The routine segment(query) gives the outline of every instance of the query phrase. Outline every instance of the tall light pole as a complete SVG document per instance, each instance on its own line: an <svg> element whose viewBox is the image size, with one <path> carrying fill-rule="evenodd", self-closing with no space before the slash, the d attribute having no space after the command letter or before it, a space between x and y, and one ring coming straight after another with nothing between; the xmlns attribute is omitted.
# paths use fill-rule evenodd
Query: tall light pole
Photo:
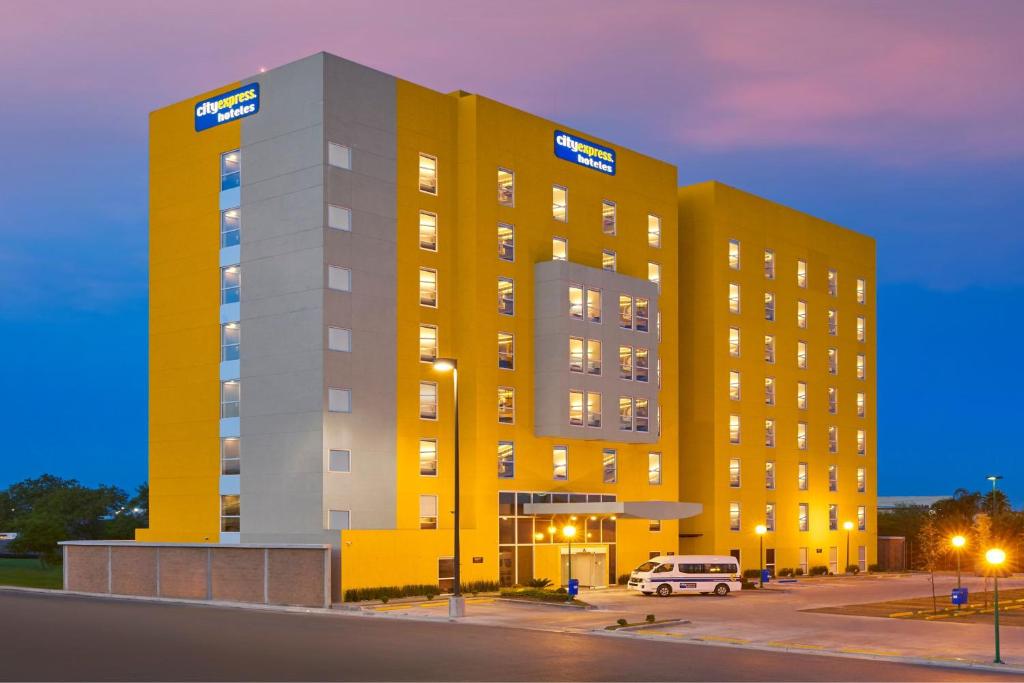
<svg viewBox="0 0 1024 683"><path fill-rule="evenodd" d="M843 573L849 572L850 562L850 535L854 525L852 521L844 521L843 527L846 531L846 566Z"/></svg>
<svg viewBox="0 0 1024 683"><path fill-rule="evenodd" d="M572 549L571 547L572 539L576 534L576 527L572 525L566 525L562 530L563 537L567 539L568 543L568 581L571 586L572 580ZM570 592L568 596L568 601L572 601L573 597Z"/></svg>
<svg viewBox="0 0 1024 683"><path fill-rule="evenodd" d="M460 489L459 424L458 379L457 360L453 358L437 358L433 365L435 370L441 372L452 371L453 383L454 425L454 463L453 468L454 494L453 531L454 541L453 545L454 555L454 591L449 600L449 617L462 617L465 613L465 602L461 592L460 516Z"/></svg>
<svg viewBox="0 0 1024 683"><path fill-rule="evenodd" d="M996 498L997 482L1003 478L1001 475L990 475L986 478L992 482L992 501L991 505L992 511L992 517L993 527L996 517L997 510L996 505Z"/></svg>
<svg viewBox="0 0 1024 683"><path fill-rule="evenodd" d="M951 543L955 550L957 561L957 588L961 589L961 550L964 546L966 542L966 538L962 535L958 535L952 536Z"/></svg>
<svg viewBox="0 0 1024 683"><path fill-rule="evenodd" d="M767 526L762 524L755 527L755 531L759 539L759 588L763 588L764 564L763 541L763 537L767 530Z"/></svg>
<svg viewBox="0 0 1024 683"><path fill-rule="evenodd" d="M1002 565L1006 558L1005 552L998 548L992 548L986 552L986 560L993 569L994 585L994 641L995 648L994 659L994 663L1005 663L1001 660L1000 651L999 614L998 591L998 580Z"/></svg>

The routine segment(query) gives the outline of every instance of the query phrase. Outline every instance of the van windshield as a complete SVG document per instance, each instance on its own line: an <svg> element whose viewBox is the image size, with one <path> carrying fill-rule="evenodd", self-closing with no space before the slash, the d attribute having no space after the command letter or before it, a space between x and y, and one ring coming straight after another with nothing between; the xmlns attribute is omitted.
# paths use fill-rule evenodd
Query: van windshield
<svg viewBox="0 0 1024 683"><path fill-rule="evenodd" d="M640 572L649 572L660 564L656 562L649 561L644 563L637 567L635 571Z"/></svg>

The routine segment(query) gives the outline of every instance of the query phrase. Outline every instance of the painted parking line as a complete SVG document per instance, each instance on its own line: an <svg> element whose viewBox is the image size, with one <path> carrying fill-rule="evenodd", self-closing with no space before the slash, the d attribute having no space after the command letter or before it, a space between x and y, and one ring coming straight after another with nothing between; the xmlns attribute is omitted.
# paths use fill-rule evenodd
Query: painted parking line
<svg viewBox="0 0 1024 683"><path fill-rule="evenodd" d="M750 640L721 636L706 635L708 636L697 636L691 639L699 641L716 642L721 642L737 644L746 644L751 642Z"/></svg>
<svg viewBox="0 0 1024 683"><path fill-rule="evenodd" d="M772 641L764 644L770 647L803 649L810 650L822 650L826 649L826 646L822 645L775 641Z"/></svg>
<svg viewBox="0 0 1024 683"><path fill-rule="evenodd" d="M902 656L902 653L893 651L859 648L840 648L835 651L844 653L877 656Z"/></svg>

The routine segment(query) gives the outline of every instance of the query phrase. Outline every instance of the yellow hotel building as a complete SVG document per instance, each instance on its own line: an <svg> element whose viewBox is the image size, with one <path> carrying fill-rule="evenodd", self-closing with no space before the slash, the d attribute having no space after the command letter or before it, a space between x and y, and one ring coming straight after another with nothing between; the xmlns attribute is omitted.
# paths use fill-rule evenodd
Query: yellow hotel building
<svg viewBox="0 0 1024 683"><path fill-rule="evenodd" d="M842 519L863 504L866 528L852 534L874 562L874 413L873 298L854 301L854 280L873 285L873 241L717 184L678 189L675 166L471 93L439 93L322 52L161 109L150 115L150 528L138 532L138 541L331 544L335 597L350 588L411 584L453 584L454 375L435 366L437 359L456 359L458 379L462 580L515 584L541 577L564 583L570 569L583 586L607 585L654 554L739 551L744 567L757 567L753 526L762 521L766 493L753 485L766 450L755 447L754 422L778 414L776 529L766 536L780 567L798 565L798 548L836 547L839 536L822 528L825 505L837 504ZM782 320L799 299L808 302L808 370L778 366L778 404L766 408L757 402L756 335L776 324L780 356L799 334ZM833 420L825 409L825 310L839 311L842 407ZM766 323L756 315L757 253L769 248L778 254L778 321ZM785 442L801 421L808 424L809 490L783 484L801 453ZM742 321L744 354L732 364L726 347L732 315ZM788 394L806 373L810 416L802 421ZM732 281L745 288L742 313L729 314L725 298ZM829 492L819 468L838 462L840 489ZM744 420L741 444L723 443L733 414ZM821 432L835 423L842 450L827 454ZM742 378L742 398L732 406L726 386L734 369ZM795 506L809 503L810 531L798 533ZM837 299L824 292L830 267L842 274ZM741 458L742 487L729 488L729 462ZM807 263L808 289L794 283L797 258ZM727 266L730 240L740 245L741 270ZM731 503L740 504L740 532L729 532ZM865 355L864 380L853 380L854 355ZM853 495L853 470L864 468L864 492ZM864 343L852 337L858 315L867 321ZM862 428L867 452L855 458L852 443ZM861 385L866 413L855 418L852 405ZM563 527L576 526L571 556Z"/></svg>

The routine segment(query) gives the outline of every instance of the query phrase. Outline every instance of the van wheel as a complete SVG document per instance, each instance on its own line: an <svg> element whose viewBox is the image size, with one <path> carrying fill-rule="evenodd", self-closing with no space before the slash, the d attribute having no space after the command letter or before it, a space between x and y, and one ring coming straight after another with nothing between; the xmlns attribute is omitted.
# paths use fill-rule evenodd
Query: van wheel
<svg viewBox="0 0 1024 683"><path fill-rule="evenodd" d="M717 584L714 590L714 594L720 596L725 596L729 594L730 590L727 584Z"/></svg>
<svg viewBox="0 0 1024 683"><path fill-rule="evenodd" d="M656 592L659 597L666 597L672 594L672 589L670 585L666 584L662 584L657 588Z"/></svg>

